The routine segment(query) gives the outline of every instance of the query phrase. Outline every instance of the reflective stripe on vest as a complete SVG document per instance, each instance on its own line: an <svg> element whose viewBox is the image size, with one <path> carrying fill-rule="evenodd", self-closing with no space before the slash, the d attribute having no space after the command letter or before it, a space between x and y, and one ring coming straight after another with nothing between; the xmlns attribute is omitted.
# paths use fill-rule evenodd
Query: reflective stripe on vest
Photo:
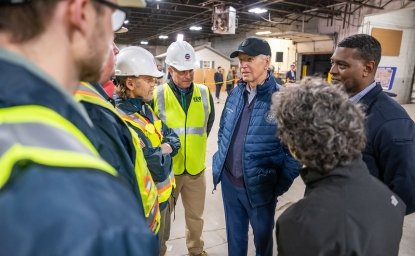
<svg viewBox="0 0 415 256"><path fill-rule="evenodd" d="M152 113L154 121L158 123L154 125L138 113L131 114L129 115L119 108L117 110L125 121L131 125L141 130L145 136L149 139L151 143L153 148L160 146L163 136L161 126L162 126L161 121L152 110L150 107L148 107ZM158 193L158 202L161 203L165 202L171 197L173 187L175 187L175 181L174 174L171 170L169 177L164 180L165 181L160 182L156 182L156 185ZM151 124L154 130L153 132L149 131L147 127Z"/></svg>
<svg viewBox="0 0 415 256"><path fill-rule="evenodd" d="M107 109L114 113L115 116L121 120L129 130L131 135L134 148L136 152L135 157L134 169L141 198L145 215L150 228L154 233L158 232L160 225L160 214L158 200L158 191L156 185L153 180L150 172L147 167L142 150L140 146L139 139L135 131L132 130L123 120L112 105L93 88L90 84L82 82L79 89L75 92L74 98L78 101L84 101L89 103L98 105Z"/></svg>
<svg viewBox="0 0 415 256"><path fill-rule="evenodd" d="M107 163L100 158L98 153L91 143L80 130L63 117L54 111L45 107L34 105L29 105L25 106L19 106L0 109L0 136L1 140L0 147L0 166L2 167L0 171L0 189L9 181L13 169L16 164L24 164L28 162L33 162L41 165L48 166L71 168L83 168L100 170L117 177L117 172Z"/></svg>
<svg viewBox="0 0 415 256"><path fill-rule="evenodd" d="M207 124L210 111L209 91L206 86L198 84L194 84L192 98L186 115L170 86L167 83L158 87L154 94L154 111L167 126L175 131L179 138L182 146L179 150L178 154L173 158L173 169L175 174L179 175L186 171L192 175L196 175L205 169L206 144L207 140Z"/></svg>
<svg viewBox="0 0 415 256"><path fill-rule="evenodd" d="M147 118L138 113L127 114L122 110L118 108L117 109L123 119L128 123L137 128L141 130L150 141L153 147L159 147L163 139L162 129L162 125L161 121L149 107L150 111L151 111L153 116L154 124L150 122Z"/></svg>

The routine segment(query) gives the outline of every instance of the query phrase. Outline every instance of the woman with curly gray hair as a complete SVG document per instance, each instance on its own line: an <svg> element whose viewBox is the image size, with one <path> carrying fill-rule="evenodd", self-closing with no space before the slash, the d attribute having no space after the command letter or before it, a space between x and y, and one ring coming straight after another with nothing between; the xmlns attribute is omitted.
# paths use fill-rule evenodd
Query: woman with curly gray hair
<svg viewBox="0 0 415 256"><path fill-rule="evenodd" d="M278 249L279 255L398 255L400 241L405 210L405 204L381 182L371 176L361 156L365 143L364 114L358 105L349 100L347 94L337 87L330 86L321 79L307 78L299 85L288 87L273 95L273 102L271 113L277 121L280 140L287 144L293 154L304 166L301 172L301 176L306 185L305 195L303 199L288 208L278 219L276 229Z"/></svg>

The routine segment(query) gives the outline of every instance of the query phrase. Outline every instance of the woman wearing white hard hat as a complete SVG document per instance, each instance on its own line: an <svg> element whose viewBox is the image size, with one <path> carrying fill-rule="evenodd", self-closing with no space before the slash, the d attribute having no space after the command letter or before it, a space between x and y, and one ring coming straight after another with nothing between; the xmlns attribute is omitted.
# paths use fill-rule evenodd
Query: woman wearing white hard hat
<svg viewBox="0 0 415 256"><path fill-rule="evenodd" d="M175 185L174 175L172 171L172 157L177 154L180 147L180 140L173 130L168 128L158 117L147 103L153 99L153 93L156 78L163 76L162 72L158 71L154 57L150 52L140 47L133 46L122 49L117 57L116 69L116 73L118 85L114 97L117 109L120 113L122 117L139 136L141 140L143 152L153 179L158 189L161 217L159 236L163 236L165 228L166 218L170 218L168 203Z"/></svg>

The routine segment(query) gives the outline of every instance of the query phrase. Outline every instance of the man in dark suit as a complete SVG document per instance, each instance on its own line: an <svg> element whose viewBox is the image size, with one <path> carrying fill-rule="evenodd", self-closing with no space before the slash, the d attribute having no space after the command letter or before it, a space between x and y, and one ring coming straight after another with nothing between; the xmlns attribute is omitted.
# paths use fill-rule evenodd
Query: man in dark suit
<svg viewBox="0 0 415 256"><path fill-rule="evenodd" d="M403 108L394 100L382 91L382 86L374 81L376 70L381 58L381 45L374 37L364 34L356 34L342 40L337 46L331 58L332 66L330 72L333 83L342 83L351 100L364 105L366 114L367 145L363 152L363 159L372 175L378 178L383 182L394 192L403 199L407 206L406 215L415 212L415 124Z"/></svg>
<svg viewBox="0 0 415 256"><path fill-rule="evenodd" d="M286 83L295 83L296 81L296 67L293 63L290 67L290 72L289 70L286 74Z"/></svg>

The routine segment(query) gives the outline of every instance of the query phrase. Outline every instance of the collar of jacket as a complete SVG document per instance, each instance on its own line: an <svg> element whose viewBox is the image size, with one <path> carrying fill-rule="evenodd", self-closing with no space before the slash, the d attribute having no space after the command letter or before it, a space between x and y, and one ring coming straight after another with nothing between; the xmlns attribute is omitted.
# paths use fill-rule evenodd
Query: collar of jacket
<svg viewBox="0 0 415 256"><path fill-rule="evenodd" d="M104 98L114 106L115 106L115 102L114 99L109 96L108 95L103 88L101 84L97 83L90 83L93 88Z"/></svg>
<svg viewBox="0 0 415 256"><path fill-rule="evenodd" d="M371 105L379 94L383 92L383 90L380 84L378 83L377 82L376 86L365 95L362 98L359 102L367 106L367 107Z"/></svg>
<svg viewBox="0 0 415 256"><path fill-rule="evenodd" d="M114 95L114 100L118 108L119 108L125 112L126 114L130 114L138 112L139 113L143 112L141 111L143 107L144 103L141 98L132 98L125 100L118 96L119 95Z"/></svg>
<svg viewBox="0 0 415 256"><path fill-rule="evenodd" d="M338 166L329 171L328 173L324 174L319 169L306 167L300 170L301 177L306 185L311 188L315 183L333 178L345 179L346 178L361 176L365 172L363 171L369 172L365 164L362 159L360 154L356 159L352 160L350 164L345 166Z"/></svg>
<svg viewBox="0 0 415 256"><path fill-rule="evenodd" d="M193 88L194 84L193 81L190 86L190 87L185 90L178 89L180 88L174 83L172 79L170 79L170 81L168 83L170 87L176 94L180 94L183 90L185 93L185 94L189 94L189 93L193 92Z"/></svg>
<svg viewBox="0 0 415 256"><path fill-rule="evenodd" d="M256 91L258 95L262 95L267 93L271 90L273 90L276 86L278 89L277 84L275 78L271 72L272 71L267 71L267 77L262 84L257 86L256 89ZM238 85L243 85L244 88L246 88L247 84L248 83L244 82L242 79L238 81Z"/></svg>

